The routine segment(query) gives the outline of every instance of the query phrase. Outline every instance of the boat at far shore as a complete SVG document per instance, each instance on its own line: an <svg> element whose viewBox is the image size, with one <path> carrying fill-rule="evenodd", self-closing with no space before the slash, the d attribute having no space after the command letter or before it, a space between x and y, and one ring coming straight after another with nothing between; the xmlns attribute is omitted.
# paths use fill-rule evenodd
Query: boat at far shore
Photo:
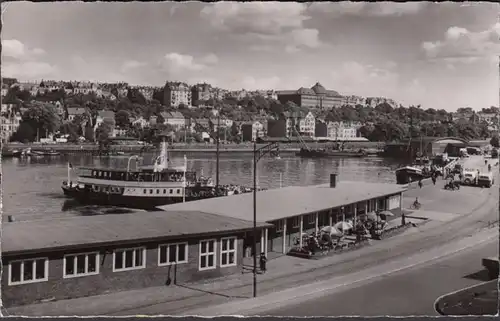
<svg viewBox="0 0 500 321"><path fill-rule="evenodd" d="M347 150L323 149L317 149L301 148L299 152L295 155L306 158L313 158L336 157L363 157L368 156L366 152L362 150L356 151Z"/></svg>

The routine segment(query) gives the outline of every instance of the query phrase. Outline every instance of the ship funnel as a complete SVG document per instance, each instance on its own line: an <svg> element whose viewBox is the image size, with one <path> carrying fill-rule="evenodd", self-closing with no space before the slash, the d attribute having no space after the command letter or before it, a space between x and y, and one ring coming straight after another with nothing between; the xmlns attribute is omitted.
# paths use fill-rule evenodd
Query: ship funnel
<svg viewBox="0 0 500 321"><path fill-rule="evenodd" d="M163 169L167 169L168 167L168 146L165 138L164 137L161 146L161 166Z"/></svg>
<svg viewBox="0 0 500 321"><path fill-rule="evenodd" d="M335 188L337 185L337 174L330 174L330 188Z"/></svg>

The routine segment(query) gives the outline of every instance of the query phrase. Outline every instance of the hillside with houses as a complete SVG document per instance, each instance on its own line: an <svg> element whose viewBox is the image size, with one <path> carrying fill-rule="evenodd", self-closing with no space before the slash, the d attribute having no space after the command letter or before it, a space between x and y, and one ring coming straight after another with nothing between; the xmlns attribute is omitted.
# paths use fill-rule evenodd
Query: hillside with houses
<svg viewBox="0 0 500 321"><path fill-rule="evenodd" d="M477 112L469 108L461 108L455 112L417 106L404 107L392 99L381 97L344 96L317 83L310 88L301 88L290 90L231 91L204 84L189 85L181 82L166 82L165 87L133 86L126 83L103 83L43 80L35 83L21 82L11 78L4 78L2 83L1 128L1 139L3 143L10 141L31 142L36 141L83 142L102 142L111 137L133 137L154 143L159 133L167 133L173 142L193 142L210 141L218 133L221 140L228 142L248 142L263 138L317 137L338 141L368 140L373 141L398 141L410 136L420 135L441 137L448 136L457 136L468 139L485 138L498 131L498 107L486 107Z"/></svg>

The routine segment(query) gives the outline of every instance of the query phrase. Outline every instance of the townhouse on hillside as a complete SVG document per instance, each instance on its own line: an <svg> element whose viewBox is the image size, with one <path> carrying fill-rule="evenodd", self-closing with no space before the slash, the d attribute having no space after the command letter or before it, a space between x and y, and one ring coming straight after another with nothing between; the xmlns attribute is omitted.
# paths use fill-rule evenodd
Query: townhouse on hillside
<svg viewBox="0 0 500 321"><path fill-rule="evenodd" d="M192 98L192 105L198 107L204 103L201 103L215 97L212 93L212 89L211 85L204 83L203 84L199 84L195 85L191 88Z"/></svg>
<svg viewBox="0 0 500 321"><path fill-rule="evenodd" d="M242 140L244 142L255 142L257 139L265 136L264 127L262 123L258 121L255 121L251 122L246 122L241 124L241 128Z"/></svg>
<svg viewBox="0 0 500 321"><path fill-rule="evenodd" d="M358 131L362 124L358 122L348 122L340 121L338 122L331 122L327 123L327 137L334 140L347 140L358 137Z"/></svg>
<svg viewBox="0 0 500 321"><path fill-rule="evenodd" d="M161 112L160 114L163 118L164 119L164 123L163 124L172 126L175 130L180 130L186 127L186 120L182 113L175 111L173 112Z"/></svg>
<svg viewBox="0 0 500 321"><path fill-rule="evenodd" d="M494 124L495 122L498 123L499 115L496 113L490 113L478 112L476 114L478 118L479 122L485 122L490 125Z"/></svg>
<svg viewBox="0 0 500 321"><path fill-rule="evenodd" d="M7 95L9 88L9 86L5 84L2 84L1 89L1 94L2 98L5 98L6 94Z"/></svg>
<svg viewBox="0 0 500 321"><path fill-rule="evenodd" d="M390 105L391 107L396 108L398 107L398 105L396 101L383 97L367 97L365 100L365 105L373 108L383 103L386 103Z"/></svg>
<svg viewBox="0 0 500 321"><path fill-rule="evenodd" d="M108 121L112 123L113 125L113 129L115 126L115 114L113 111L107 110L103 110L99 111L97 116L96 118L96 122L94 126L94 131L100 126L105 122L103 121Z"/></svg>
<svg viewBox="0 0 500 321"><path fill-rule="evenodd" d="M182 104L190 108L192 105L192 95L191 88L187 84L179 82L167 82L164 88L164 104L168 107L173 107L178 108Z"/></svg>
<svg viewBox="0 0 500 321"><path fill-rule="evenodd" d="M315 128L316 122L314 114L312 112L308 112L307 115L299 120L299 131L300 135L305 136L314 137L315 135Z"/></svg>
<svg viewBox="0 0 500 321"><path fill-rule="evenodd" d="M145 117L141 116L137 118L130 117L130 121L133 127L134 126L139 126L142 128L148 127L150 124L148 120L147 120L143 118Z"/></svg>
<svg viewBox="0 0 500 321"><path fill-rule="evenodd" d="M353 106L360 105L365 106L366 104L366 98L360 97L362 96L351 95L349 96L344 96L344 101L343 105Z"/></svg>
<svg viewBox="0 0 500 321"><path fill-rule="evenodd" d="M5 114L3 112L0 118L0 138L2 143L7 143L15 132L18 130L20 123L22 119L21 115L19 113L15 113L12 111Z"/></svg>
<svg viewBox="0 0 500 321"><path fill-rule="evenodd" d="M87 109L82 107L68 107L67 110L68 115L67 116L67 120L71 122L75 120L74 119L78 116L81 115L83 116L86 112L87 114Z"/></svg>
<svg viewBox="0 0 500 321"><path fill-rule="evenodd" d="M338 92L331 90L327 90L318 82L310 89L302 87L297 90L278 91L277 93L278 99L283 105L290 101L301 107L325 109L331 109L335 107L340 107L345 99Z"/></svg>

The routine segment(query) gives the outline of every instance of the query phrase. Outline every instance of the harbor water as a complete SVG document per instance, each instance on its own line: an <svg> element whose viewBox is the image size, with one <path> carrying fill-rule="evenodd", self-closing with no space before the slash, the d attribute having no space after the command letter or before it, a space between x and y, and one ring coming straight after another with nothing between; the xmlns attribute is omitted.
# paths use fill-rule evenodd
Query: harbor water
<svg viewBox="0 0 500 321"><path fill-rule="evenodd" d="M61 189L61 182L67 178L69 161L75 168L89 166L98 166L118 168L127 168L128 156L101 157L83 156L59 156L42 158L2 159L3 221L11 214L16 221L54 219L71 216L107 214L118 214L132 210L95 206L81 206L72 200L65 198ZM377 157L351 158L302 159L292 154L283 154L280 159L264 156L258 163L257 178L258 186L262 188L276 188L294 185L315 185L329 182L329 174L337 173L340 180L395 183L394 170L399 164ZM220 155L220 184L236 184L251 187L252 183L253 158L251 154L226 154ZM194 171L205 176L211 176L215 182L216 168L216 156L212 153L198 153L187 156L188 170ZM183 156L173 154L170 161L171 166L183 166ZM154 154L144 155L144 164L151 164ZM76 179L76 171L71 171L72 179Z"/></svg>

